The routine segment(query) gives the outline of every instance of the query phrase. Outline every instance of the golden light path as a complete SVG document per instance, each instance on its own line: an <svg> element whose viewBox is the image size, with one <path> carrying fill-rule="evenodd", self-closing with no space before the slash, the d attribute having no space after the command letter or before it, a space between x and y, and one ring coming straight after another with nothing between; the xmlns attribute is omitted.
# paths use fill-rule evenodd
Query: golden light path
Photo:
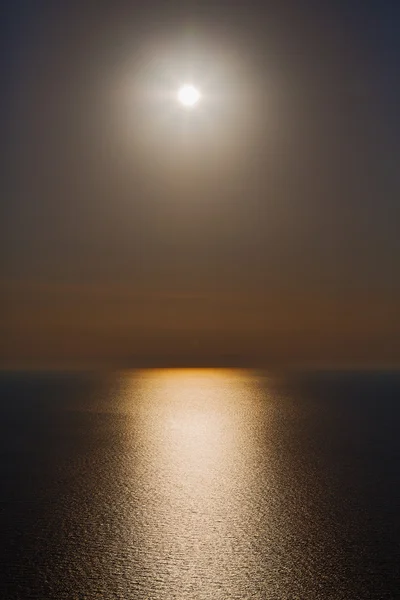
<svg viewBox="0 0 400 600"><path fill-rule="evenodd" d="M141 580L144 573L149 585L146 597L154 599L246 599L249 578L262 577L257 554L253 547L259 533L259 510L254 505L255 499L263 497L273 483L273 475L270 468L270 481L264 483L260 477L271 457L265 449L261 431L265 431L265 418L269 419L269 410L258 384L246 372L223 370L147 370L136 374L126 399L136 406L131 415L132 446L131 450L134 487L132 491L134 510L130 542ZM268 504L263 509L263 519L267 518Z"/></svg>

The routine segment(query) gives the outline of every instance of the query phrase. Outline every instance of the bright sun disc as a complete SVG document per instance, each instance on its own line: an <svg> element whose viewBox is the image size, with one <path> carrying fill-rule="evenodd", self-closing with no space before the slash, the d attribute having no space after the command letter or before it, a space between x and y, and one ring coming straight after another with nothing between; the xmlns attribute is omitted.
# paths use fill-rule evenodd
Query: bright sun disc
<svg viewBox="0 0 400 600"><path fill-rule="evenodd" d="M199 101L200 97L200 93L194 86L190 85L184 85L179 89L178 94L178 99L181 104L187 107L191 107L195 105Z"/></svg>

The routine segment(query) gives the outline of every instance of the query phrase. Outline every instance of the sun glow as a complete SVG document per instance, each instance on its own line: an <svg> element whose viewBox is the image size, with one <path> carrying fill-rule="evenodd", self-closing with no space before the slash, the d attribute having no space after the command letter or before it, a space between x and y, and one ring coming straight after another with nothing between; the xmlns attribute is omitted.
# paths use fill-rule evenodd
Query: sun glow
<svg viewBox="0 0 400 600"><path fill-rule="evenodd" d="M193 85L185 84L178 91L178 99L181 104L186 107L192 107L196 105L199 101L201 97L200 92Z"/></svg>

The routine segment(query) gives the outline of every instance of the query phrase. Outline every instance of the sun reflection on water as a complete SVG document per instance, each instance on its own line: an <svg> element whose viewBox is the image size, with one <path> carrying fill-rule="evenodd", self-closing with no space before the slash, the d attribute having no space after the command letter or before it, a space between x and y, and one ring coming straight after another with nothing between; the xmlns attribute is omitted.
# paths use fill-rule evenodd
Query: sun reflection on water
<svg viewBox="0 0 400 600"><path fill-rule="evenodd" d="M136 544L140 546L140 567L151 583L148 598L204 599L209 598L246 598L249 577L258 571L257 556L251 545L257 526L257 511L254 506L260 466L260 446L261 419L269 412L265 410L265 397L258 393L253 380L246 372L227 370L155 370L142 372L135 380L134 392L139 404L131 417L135 450L134 471L136 507L135 528Z"/></svg>

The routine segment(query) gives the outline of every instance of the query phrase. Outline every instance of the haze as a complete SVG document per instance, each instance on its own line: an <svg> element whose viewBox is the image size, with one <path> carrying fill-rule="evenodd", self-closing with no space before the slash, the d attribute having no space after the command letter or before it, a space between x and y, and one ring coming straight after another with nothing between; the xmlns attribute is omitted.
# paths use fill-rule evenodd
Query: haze
<svg viewBox="0 0 400 600"><path fill-rule="evenodd" d="M328 9L316 3L280 2L254 3L252 7L217 2L190 10L179 3L146 2L142 7L121 0L92 7L72 0L64 6L42 2L20 11L12 7L4 71L12 94L2 101L9 165L2 203L1 237L4 250L1 283L2 367L226 365L394 366L400 363L400 339L399 132L398 41L392 27L396 12L388 1L378 10L346 1ZM201 89L201 102L191 111L183 111L176 101L177 89L187 80Z"/></svg>

